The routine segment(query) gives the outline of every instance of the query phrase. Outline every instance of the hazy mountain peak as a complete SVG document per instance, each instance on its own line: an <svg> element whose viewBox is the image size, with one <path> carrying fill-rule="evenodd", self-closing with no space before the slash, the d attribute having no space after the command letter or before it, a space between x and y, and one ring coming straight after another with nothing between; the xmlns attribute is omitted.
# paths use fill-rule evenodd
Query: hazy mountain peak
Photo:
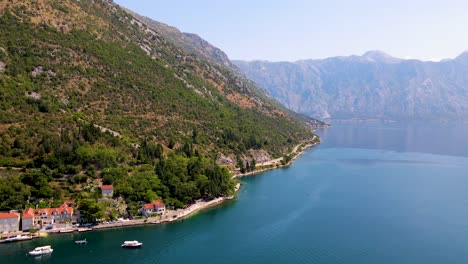
<svg viewBox="0 0 468 264"><path fill-rule="evenodd" d="M395 119L468 118L468 52L461 53L456 59L439 62L415 60L410 61L399 59L378 51L371 51L359 56L336 57L320 60L309 60L298 63L256 63L255 65L247 63L238 63L239 68L257 83L264 86L277 99L292 109L309 115L324 118L328 117L340 119L364 118Z"/></svg>
<svg viewBox="0 0 468 264"><path fill-rule="evenodd" d="M136 18L160 34L166 39L182 49L188 53L194 53L200 58L225 66L237 71L237 70L228 57L224 52L199 36L197 34L182 32L175 27L154 20L148 17L142 16L128 9L124 9L129 13Z"/></svg>
<svg viewBox="0 0 468 264"><path fill-rule="evenodd" d="M468 60L468 50L467 50L463 52L454 59L456 60Z"/></svg>
<svg viewBox="0 0 468 264"><path fill-rule="evenodd" d="M373 51L369 51L363 54L362 57L363 58L369 61L375 62L388 63L396 63L401 62L401 59L396 58L382 51L378 50L371 50Z"/></svg>
<svg viewBox="0 0 468 264"><path fill-rule="evenodd" d="M377 56L382 57L390 57L392 56L388 54L383 51L379 50L371 50L366 52L361 56L366 57L373 57Z"/></svg>

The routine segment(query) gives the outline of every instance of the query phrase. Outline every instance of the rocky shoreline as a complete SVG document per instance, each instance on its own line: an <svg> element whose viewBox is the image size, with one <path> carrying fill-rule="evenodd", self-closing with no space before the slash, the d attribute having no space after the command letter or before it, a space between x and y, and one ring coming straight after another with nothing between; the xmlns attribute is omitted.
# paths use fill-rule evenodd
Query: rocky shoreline
<svg viewBox="0 0 468 264"><path fill-rule="evenodd" d="M200 200L189 206L187 208L174 210L167 210L165 214L163 215L141 219L127 220L122 220L115 223L102 224L95 225L90 228L83 230L80 228L59 229L46 231L38 231L41 233L55 234L59 234L75 232L83 232L106 229L128 227L144 225L155 224L160 224L173 222L181 220L201 210L216 206L226 201L235 199L235 195L220 197L207 201ZM240 183L238 183L235 188L236 193L240 188Z"/></svg>
<svg viewBox="0 0 468 264"><path fill-rule="evenodd" d="M114 224L100 224L93 227L93 230L97 230L104 229L126 227L151 224L160 224L173 222L181 220L197 212L211 207L216 206L226 201L231 200L235 198L234 194L233 196L221 197L208 201L198 201L194 204L184 209L172 210L168 210L165 215L134 220L129 220Z"/></svg>
<svg viewBox="0 0 468 264"><path fill-rule="evenodd" d="M238 173L233 175L233 178L240 178L254 175L271 170L290 166L292 163L294 161L305 152L306 149L313 147L319 144L319 142L315 143L309 143L302 147L301 151L297 152L296 152L298 148L300 145L296 146L292 152L290 154L296 153L294 157L292 157L290 161L288 163L284 164L281 163L282 158L274 160L276 161L276 162L269 165L265 168L261 168L263 167L261 165L260 168L253 171L248 172L244 173Z"/></svg>
<svg viewBox="0 0 468 264"><path fill-rule="evenodd" d="M124 227L152 224L159 224L173 222L183 219L199 211L216 206L227 201L235 199L235 195L230 196L221 197L208 201L204 201L200 200L186 208L185 209L171 210L166 211L165 215L134 220L129 220L113 224L100 224L93 227L93 230ZM314 143L305 144L299 152L297 151L301 144L296 146L290 154L296 153L287 164L281 164L281 159L275 159L278 161L272 167L255 170L247 173L233 175L233 178L239 178L256 174L275 169L289 166L300 156L304 153L306 149L313 147L319 144L318 142ZM240 188L242 184L238 183L235 189L236 194Z"/></svg>
<svg viewBox="0 0 468 264"><path fill-rule="evenodd" d="M167 210L165 214L158 216L141 219L127 220L121 220L116 223L100 224L94 226L85 231L101 230L106 229L128 227L144 225L169 223L184 219L195 213L208 208L213 207L235 198L235 195L220 197L208 201L200 200L189 206L187 208L174 210ZM262 163L263 164L269 164L265 169L264 165L259 167L261 168L243 174L239 173L233 175L233 178L239 178L258 174L266 171L289 166L300 156L304 153L306 149L313 147L319 144L319 142L314 143L309 143L303 146L299 152L296 151L304 144L297 145L289 155L295 154L287 164L281 164L282 158L277 159ZM79 232L79 228L69 228L71 229L66 229L39 231L39 236L49 234L59 234L75 232ZM242 183L237 183L235 190L235 194L240 189Z"/></svg>

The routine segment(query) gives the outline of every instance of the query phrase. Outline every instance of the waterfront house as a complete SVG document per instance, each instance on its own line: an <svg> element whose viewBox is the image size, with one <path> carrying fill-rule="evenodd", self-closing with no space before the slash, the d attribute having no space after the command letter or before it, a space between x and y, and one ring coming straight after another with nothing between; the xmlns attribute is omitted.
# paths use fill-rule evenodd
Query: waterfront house
<svg viewBox="0 0 468 264"><path fill-rule="evenodd" d="M20 215L20 214L14 211L9 211L11 212L6 212L0 213L0 233L6 233L15 232L19 231Z"/></svg>
<svg viewBox="0 0 468 264"><path fill-rule="evenodd" d="M148 204L144 204L142 208L142 215L147 217L151 215L156 213L159 214L164 214L165 212L165 204L161 202L163 201L157 200L155 200Z"/></svg>
<svg viewBox="0 0 468 264"><path fill-rule="evenodd" d="M38 224L36 223L35 223L34 219L35 215L34 210L35 209L29 208L25 210L24 209L23 214L21 220L22 225L21 230L23 231L27 231L33 228Z"/></svg>
<svg viewBox="0 0 468 264"><path fill-rule="evenodd" d="M63 223L70 222L72 221L73 209L66 204L64 203L58 208L51 208L39 209L37 214L35 215L39 215L40 219L41 220L43 225L50 225L58 223Z"/></svg>
<svg viewBox="0 0 468 264"><path fill-rule="evenodd" d="M113 196L113 186L111 185L102 185L101 188L101 192L103 197L105 197L112 198Z"/></svg>
<svg viewBox="0 0 468 264"><path fill-rule="evenodd" d="M28 217L32 209L34 212L34 216L32 222L33 227L40 225L44 226L47 225L51 225L65 223L71 223L74 219L73 215L74 211L72 207L69 207L67 203L63 203L60 207L56 208L44 208L35 210L31 208L25 210L24 214L28 213ZM25 229L24 223L22 230L26 230ZM26 224L29 224L30 222L26 220Z"/></svg>

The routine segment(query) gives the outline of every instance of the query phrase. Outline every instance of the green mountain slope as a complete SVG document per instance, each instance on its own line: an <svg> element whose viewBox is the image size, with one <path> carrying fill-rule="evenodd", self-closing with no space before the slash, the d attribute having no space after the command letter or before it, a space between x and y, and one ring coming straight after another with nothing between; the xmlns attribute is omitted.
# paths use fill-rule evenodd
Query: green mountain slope
<svg viewBox="0 0 468 264"><path fill-rule="evenodd" d="M1 172L6 175L0 186L7 186L3 193L15 193L10 187L16 184L23 196L1 201L0 210L24 205L24 197L45 198L55 201L71 197L82 199L96 196L96 186L102 182L116 185L116 193L127 199L129 203L159 197L176 207L203 196L216 196L231 192L233 186L226 171L213 163L221 154L234 157L230 165L235 166L235 156L249 159L253 152L263 150L265 157L284 155L294 145L311 139L313 135L308 126L265 100L255 92L244 87L228 69L187 52L110 1L84 1L15 0L0 2L0 166L26 168L17 179L15 171Z"/></svg>
<svg viewBox="0 0 468 264"><path fill-rule="evenodd" d="M259 97L263 100L273 105L277 108L291 116L304 122L313 128L327 126L324 122L315 119L306 115L294 112L285 107L270 95L269 92L247 78L235 64L229 60L228 56L221 50L195 34L182 32L176 28L140 15L135 13L130 10L125 10L142 23L159 34L179 48L188 54L193 54L199 58L206 61L215 66L225 76L231 80L237 87L237 89Z"/></svg>

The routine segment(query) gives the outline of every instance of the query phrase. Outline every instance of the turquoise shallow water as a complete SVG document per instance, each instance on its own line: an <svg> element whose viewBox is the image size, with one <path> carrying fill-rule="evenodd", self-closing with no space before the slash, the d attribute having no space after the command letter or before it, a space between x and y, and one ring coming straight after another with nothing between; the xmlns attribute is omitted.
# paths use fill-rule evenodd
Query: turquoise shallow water
<svg viewBox="0 0 468 264"><path fill-rule="evenodd" d="M177 223L93 232L85 234L51 236L46 239L0 246L0 263L133 263L379 263L468 263L468 158L465 126L422 126L366 124L335 125L326 131L319 131L324 141L321 146L308 151L289 168L271 171L260 175L242 179L244 184L235 201L203 212ZM35 258L24 255L29 249L49 243L55 250L51 256ZM122 241L131 239L141 240L144 244L143 248L136 250L126 250L119 248ZM89 242L86 246L74 245L73 240L87 238ZM443 138L445 133L450 133L450 137Z"/></svg>

